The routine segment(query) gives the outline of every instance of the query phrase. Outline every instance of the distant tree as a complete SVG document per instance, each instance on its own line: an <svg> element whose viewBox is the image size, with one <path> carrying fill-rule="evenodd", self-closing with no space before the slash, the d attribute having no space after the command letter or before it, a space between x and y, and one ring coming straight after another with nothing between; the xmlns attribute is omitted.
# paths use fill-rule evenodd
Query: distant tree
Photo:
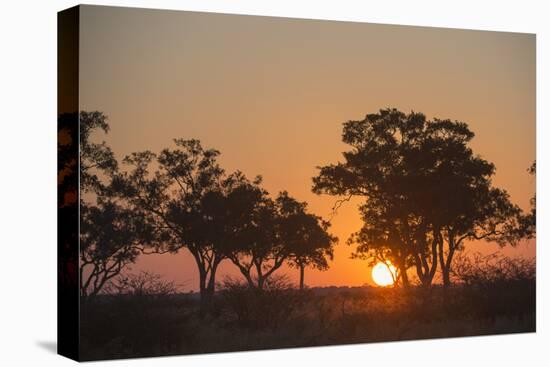
<svg viewBox="0 0 550 367"><path fill-rule="evenodd" d="M280 229L280 236L286 243L290 250L290 255L288 261L290 265L298 268L300 272L299 285L300 290L304 288L305 267L311 267L320 270L327 270L329 266L328 261L333 259L333 248L339 239L328 233L330 223L315 215L307 212L307 203L298 201L289 196L287 192L282 192L277 199L281 208Z"/></svg>
<svg viewBox="0 0 550 367"><path fill-rule="evenodd" d="M366 201L361 208L366 227L351 238L351 242L359 241L358 254L384 254L393 258L403 277L411 261L414 265L421 282L430 285L439 262L445 286L450 284L449 272L455 252L461 250L465 239L483 239L515 244L512 228L517 227L520 209L511 203L506 192L492 187L491 177L494 173L494 165L474 155L468 144L474 135L465 123L435 119L429 122L423 114L412 112L408 115L394 109L386 109L377 114L369 114L362 120L345 122L342 137L353 149L344 153L344 162L322 167L318 176L313 179L313 192L347 197L358 196L366 197Z"/></svg>

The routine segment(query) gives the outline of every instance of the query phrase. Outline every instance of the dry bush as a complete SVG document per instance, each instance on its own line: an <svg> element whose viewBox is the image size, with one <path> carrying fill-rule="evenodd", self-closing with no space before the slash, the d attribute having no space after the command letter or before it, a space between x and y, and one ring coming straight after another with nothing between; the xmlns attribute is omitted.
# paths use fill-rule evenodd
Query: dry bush
<svg viewBox="0 0 550 367"><path fill-rule="evenodd" d="M461 311L469 314L474 318L495 324L498 319L512 321L525 318L529 319L529 325L534 325L536 302L536 266L535 259L525 258L511 258L498 253L487 255L477 253L472 256L460 256L455 263L454 277L465 286L453 297L455 302L461 305Z"/></svg>
<svg viewBox="0 0 550 367"><path fill-rule="evenodd" d="M115 278L105 287L104 294L111 295L145 296L162 296L173 295L179 292L181 286L171 281L165 281L161 275L144 271L142 271L136 274L122 274Z"/></svg>
<svg viewBox="0 0 550 367"><path fill-rule="evenodd" d="M81 317L82 343L85 347L82 351L82 359L131 357L181 353L190 347L196 347L194 343L197 326L194 322L194 302L186 296L178 293L180 286L170 281L166 281L158 274L143 271L138 273L123 274L113 279L99 296L81 303Z"/></svg>
<svg viewBox="0 0 550 367"><path fill-rule="evenodd" d="M289 321L295 315L297 311L304 302L307 291L300 291L294 288L292 284L286 276L272 276L265 285L264 289L252 288L246 283L227 276L220 286L221 304L234 318L238 326L255 330L266 329L276 330L285 322Z"/></svg>
<svg viewBox="0 0 550 367"><path fill-rule="evenodd" d="M535 280L536 274L536 263L534 258L524 258L520 257L514 258L507 257L498 252L489 255L485 255L478 253L472 255L462 254L455 259L453 274L456 280L466 285L485 285L506 282L522 282Z"/></svg>

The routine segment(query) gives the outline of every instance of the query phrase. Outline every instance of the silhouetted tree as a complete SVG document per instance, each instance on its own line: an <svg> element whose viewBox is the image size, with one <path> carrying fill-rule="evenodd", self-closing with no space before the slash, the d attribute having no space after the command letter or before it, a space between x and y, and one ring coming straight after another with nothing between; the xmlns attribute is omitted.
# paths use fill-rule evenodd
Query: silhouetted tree
<svg viewBox="0 0 550 367"><path fill-rule="evenodd" d="M307 212L307 203L298 201L289 196L287 192L282 192L278 198L281 208L282 216L280 220L280 237L285 241L291 252L289 259L290 266L295 266L300 270L299 288L304 290L305 267L311 267L320 270L325 270L329 268L328 261L333 259L333 246L337 243L338 239L334 236L328 233L329 223L314 215Z"/></svg>
<svg viewBox="0 0 550 367"><path fill-rule="evenodd" d="M202 212L210 221L210 227L208 231L208 236L212 241L222 243L223 247L221 250L225 256L235 264L246 279L250 287L255 287L252 271L255 264L252 260L253 248L259 248L258 242L265 243L267 249L271 240L269 235L273 233L273 223L268 221L272 219L270 210L272 202L269 198L267 193L261 186L261 177L257 177L252 181L248 179L240 172L235 172L224 179L221 184L222 190L211 191L202 198L200 205Z"/></svg>
<svg viewBox="0 0 550 367"><path fill-rule="evenodd" d="M98 194L105 189L105 182L101 179L100 175L107 176L114 174L118 168L118 164L110 147L103 141L99 143L94 143L91 139L93 134L101 131L106 134L110 129L106 117L103 113L96 111L91 112L81 111L79 124L80 132L80 188L83 193L92 192Z"/></svg>
<svg viewBox="0 0 550 367"><path fill-rule="evenodd" d="M498 242L501 246L508 244L515 245L519 238L517 234L521 218L521 211L519 207L511 203L508 193L504 190L493 187L491 179L495 172L495 166L482 158L474 155L468 144L474 136L465 123L437 119L429 123L424 140L423 150L431 162L426 168L429 169L426 196L422 195L429 204L425 209L426 216L433 225L434 229L443 240L438 243L438 255L445 287L450 284L450 275L453 257L457 252L463 249L465 240L482 240Z"/></svg>
<svg viewBox="0 0 550 367"><path fill-rule="evenodd" d="M427 245L427 230L424 222L416 222L410 213L405 217L386 203L380 202L373 198L359 208L363 222L363 226L359 231L352 234L348 240L348 244L353 244L357 246L352 258L367 260L373 265L379 262L386 263L391 262L396 267L397 273L394 280L409 288L410 283L407 271L412 265L416 267L418 277L423 285L430 285L437 267L437 259L434 252L432 256Z"/></svg>
<svg viewBox="0 0 550 367"><path fill-rule="evenodd" d="M361 209L366 228L351 240L360 240L359 252L373 252L378 255L385 252L392 256L401 274L405 274L411 257L421 282L430 285L439 261L445 286L450 284L449 274L454 254L463 247L463 241L467 239L482 239L514 243L513 228L517 227L520 210L510 202L506 192L492 187L491 177L494 173L494 165L474 155L468 144L474 135L465 123L435 119L429 122L423 114L411 112L407 115L394 109L386 109L377 114L368 114L364 120L344 122L342 140L353 148L344 154L344 162L322 167L318 176L313 179L313 192L344 196L364 196L367 200ZM373 241L383 240L390 252L377 250L381 246ZM383 233L375 233L380 223L385 223Z"/></svg>
<svg viewBox="0 0 550 367"><path fill-rule="evenodd" d="M226 190L227 196L216 198L223 201L213 207L224 208L223 214L217 216L226 224L223 236L228 249L227 256L237 267L251 288L263 289L275 271L286 262L301 268L301 283L303 287L303 273L306 265L324 269L328 267L327 258L332 258L332 247L336 239L327 233L328 224L317 217L306 212L306 204L297 201L285 192L281 192L276 199L270 198L268 192L261 188L261 178L257 177L253 182L240 175L231 177L231 190ZM221 224L215 228L222 228Z"/></svg>
<svg viewBox="0 0 550 367"><path fill-rule="evenodd" d="M258 188L247 192L237 192L242 198L245 194L248 200L247 204L248 208L241 212L241 217L244 221L235 234L231 242L231 250L228 255L230 260L235 264L246 279L250 287L263 288L266 282L273 273L283 265L290 255L290 249L286 241L279 236L280 227L278 202L270 198L265 190Z"/></svg>
<svg viewBox="0 0 550 367"><path fill-rule="evenodd" d="M90 112L82 111L79 116L80 138L79 152L80 156L80 270L80 294L84 297L97 295L104 287L109 280L120 274L124 267L135 261L139 253L144 251L145 246L155 241L152 227L141 217L117 204L110 198L108 190L110 179L117 171L117 162L111 150L104 141L100 143L92 142L92 134L100 132L108 133L109 129L106 116L100 112Z"/></svg>
<svg viewBox="0 0 550 367"><path fill-rule="evenodd" d="M57 216L58 222L57 226L58 240L58 267L60 290L58 294L59 299L69 299L78 288L79 253L74 249L74 245L78 240L78 232L74 229L77 225L79 220L78 209L78 176L78 113L64 113L58 116L58 146L57 150L58 160L57 166L58 170L57 182L58 188L57 201L58 205ZM65 304L73 304L68 300Z"/></svg>
<svg viewBox="0 0 550 367"><path fill-rule="evenodd" d="M95 296L103 289L108 282L120 274L125 267L135 261L139 254L146 252L147 246L154 246L161 238L156 232L155 226L147 222L147 218L136 214L131 210L123 208L112 201L106 201L99 197L97 205L89 205L81 207L80 250L80 284L81 296Z"/></svg>
<svg viewBox="0 0 550 367"><path fill-rule="evenodd" d="M199 287L203 305L207 304L215 289L215 277L219 264L226 258L223 240L217 235L220 231L214 227L221 221L214 221L210 214L204 211L204 201L217 192L223 193L226 174L217 161L219 151L212 149L204 149L198 140L174 139L176 149L163 149L158 156L148 151L131 154L124 159L124 163L131 167L130 171L119 174L114 181L113 186L118 195L128 201L134 211L148 217L169 238L158 245L157 251L175 253L183 248L187 248L195 260L199 274ZM153 173L149 171L152 166L156 167Z"/></svg>
<svg viewBox="0 0 550 367"><path fill-rule="evenodd" d="M530 200L531 209L522 219L520 236L529 239L533 239L536 235L536 193ZM536 162L533 162L531 166L529 167L528 171L532 176L536 176Z"/></svg>

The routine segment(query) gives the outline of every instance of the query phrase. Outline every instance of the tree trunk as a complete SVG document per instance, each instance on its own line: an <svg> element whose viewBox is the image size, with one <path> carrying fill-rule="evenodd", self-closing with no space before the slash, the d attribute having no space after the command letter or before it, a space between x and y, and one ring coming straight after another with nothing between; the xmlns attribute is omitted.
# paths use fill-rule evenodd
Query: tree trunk
<svg viewBox="0 0 550 367"><path fill-rule="evenodd" d="M451 247L447 256L447 259L441 263L442 272L443 280L443 284L444 288L447 288L451 286L450 274L454 252L454 248ZM440 257L441 260L444 257Z"/></svg>
<svg viewBox="0 0 550 367"><path fill-rule="evenodd" d="M451 284L450 277L450 269L448 268L443 268L442 270L443 280L443 284L444 288L448 288Z"/></svg>
<svg viewBox="0 0 550 367"><path fill-rule="evenodd" d="M414 256L415 264L417 275L423 287L430 287L431 285L437 269L438 260L437 255L437 245L434 239L431 249L432 252L431 257L431 261L430 263L424 254L418 254Z"/></svg>
<svg viewBox="0 0 550 367"><path fill-rule="evenodd" d="M409 281L406 267L404 265L400 264L399 269L401 280L404 288L408 288L410 287L410 283Z"/></svg>
<svg viewBox="0 0 550 367"><path fill-rule="evenodd" d="M429 273L430 281L430 286L432 282L434 277L437 270L438 259L437 256L438 243L442 241L442 238L439 232L439 230L437 230L433 232L434 238L432 241L431 252L432 250L432 257L431 262L432 268L431 268Z"/></svg>
<svg viewBox="0 0 550 367"><path fill-rule="evenodd" d="M255 285L251 275L250 276L250 272L242 272L242 273L245 277L247 281L249 288L255 288Z"/></svg>
<svg viewBox="0 0 550 367"><path fill-rule="evenodd" d="M200 302L200 315L203 316L208 305L209 301L209 296L206 284L206 273L202 266L198 263L197 264L199 268L199 280Z"/></svg>
<svg viewBox="0 0 550 367"><path fill-rule="evenodd" d="M251 271L250 267L245 266L240 263L237 257L230 257L231 262L238 268L241 273L245 278L248 284L249 288L255 288L255 286L254 282L252 278Z"/></svg>
<svg viewBox="0 0 550 367"><path fill-rule="evenodd" d="M431 281L427 275L427 273L424 268L422 263L421 256L423 255L415 254L414 256L414 260L417 276L419 279L423 287L427 287L430 285Z"/></svg>
<svg viewBox="0 0 550 367"><path fill-rule="evenodd" d="M198 253L191 252L195 259L199 274L199 281L200 303L200 315L201 317L205 315L211 300L212 296L213 286L211 288L209 283L213 282L212 274L210 274L210 280L208 280L208 274L206 270L205 265L202 261Z"/></svg>
<svg viewBox="0 0 550 367"><path fill-rule="evenodd" d="M265 279L260 273L258 276L257 286L258 290L263 290L263 288L265 284Z"/></svg>
<svg viewBox="0 0 550 367"><path fill-rule="evenodd" d="M261 262L256 262L255 265L256 265L257 279L257 289L261 291L263 288L265 284L266 279L267 279L262 272L262 266Z"/></svg>
<svg viewBox="0 0 550 367"><path fill-rule="evenodd" d="M219 264L222 261L217 259L214 259L211 267L207 286L208 291L213 295L215 292L215 283L217 268Z"/></svg>
<svg viewBox="0 0 550 367"><path fill-rule="evenodd" d="M300 276L299 289L302 290L304 289L304 276L305 268L304 264L300 264L299 266L300 272Z"/></svg>
<svg viewBox="0 0 550 367"><path fill-rule="evenodd" d="M449 230L448 235L448 248L447 258L445 259L443 248L444 246L442 238L439 247L439 256L443 279L443 285L445 289L451 285L450 274L452 264L452 260L456 249L459 245L460 241L456 244L455 234L454 230Z"/></svg>

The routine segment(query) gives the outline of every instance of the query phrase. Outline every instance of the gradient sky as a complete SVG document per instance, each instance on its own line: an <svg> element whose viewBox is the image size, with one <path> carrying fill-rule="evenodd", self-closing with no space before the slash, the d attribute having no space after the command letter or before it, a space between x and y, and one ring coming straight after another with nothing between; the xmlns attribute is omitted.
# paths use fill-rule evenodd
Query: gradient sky
<svg viewBox="0 0 550 367"><path fill-rule="evenodd" d="M311 178L317 173L316 166L337 162L347 148L341 141L342 123L388 107L425 113L428 117L448 118L467 122L476 135L471 145L475 152L496 165L495 185L508 190L514 202L526 209L535 190L535 180L526 171L535 158L535 35L524 34L416 27L189 12L81 6L80 105L82 110L100 110L109 116L111 131L107 136L96 136L107 141L119 159L132 152L146 149L157 151L171 144L175 137L200 139L204 146L221 150L221 164L229 171L239 169L250 177L260 174L264 177L264 187L274 194L284 189L300 200L308 201L311 211L327 219L336 198L311 194ZM356 200L341 208L332 222L332 232L341 239L329 271L306 271L306 283L311 286L330 285L360 285L371 282L370 270L364 261L348 259L353 249L345 244L347 237L361 226ZM132 269L154 271L185 285L185 289L196 289L198 276L192 257L184 249L178 255L154 255L142 257ZM502 251L509 255L535 256L535 242L529 241L514 249L507 248ZM467 251L493 252L498 246L482 242L467 245ZM231 263L223 263L217 277L237 273ZM296 280L297 270L281 269Z"/></svg>

